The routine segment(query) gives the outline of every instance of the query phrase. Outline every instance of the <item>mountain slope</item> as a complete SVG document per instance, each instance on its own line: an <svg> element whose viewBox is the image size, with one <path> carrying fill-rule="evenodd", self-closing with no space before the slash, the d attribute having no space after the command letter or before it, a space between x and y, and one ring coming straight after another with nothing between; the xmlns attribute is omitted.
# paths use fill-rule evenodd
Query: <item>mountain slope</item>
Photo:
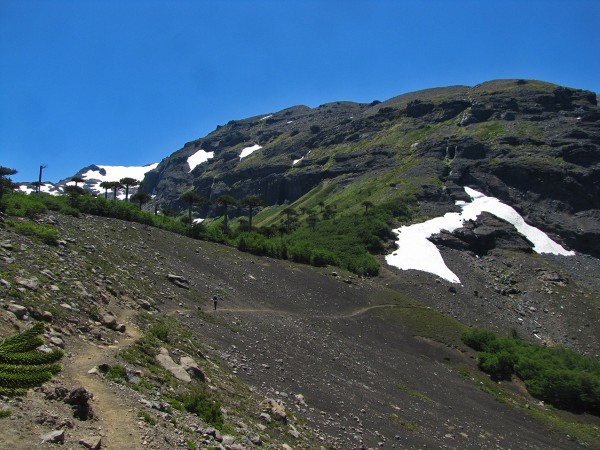
<svg viewBox="0 0 600 450"><path fill-rule="evenodd" d="M349 275L241 253L237 250L111 219L52 215L43 220L55 223L64 242L54 249L0 227L2 277L12 286L24 286L17 280L38 278L36 290L2 287L4 298L26 306L30 316L46 308L54 312L48 335L63 340L68 355L64 375L51 386L73 388L81 383L103 400L91 402L106 430L104 445L111 449L123 433L114 432L111 411L114 406L121 411L123 425L141 413L140 428L118 444L130 448L188 448L186 441L208 446L212 438L205 423L191 415L158 405L181 387L150 362L159 351L145 336L156 332L155 324L168 323L172 340L160 341L175 359L188 355L196 359L227 413L225 432L247 448L250 437L259 436L265 448L280 448L283 443L300 448L318 448L318 442L333 448L452 446L480 448L491 442L503 448L579 448L562 433L550 432L535 416L554 415L508 382L496 387L478 373L470 352L458 338L465 326L415 300L444 298L459 308L458 297L425 275L383 273L382 279L361 279ZM74 444L85 433L98 434L88 422L69 419L68 410L43 398L52 389L29 394L21 409L19 401L9 405L23 426L0 420L3 430L15 439L14 448L28 448L33 433L49 432L63 420L74 422L66 441ZM264 398L275 398L287 407L288 424L262 420ZM100 363L126 367L129 381L114 381L87 370ZM97 321L104 313L111 313L127 323L128 337ZM1 329L28 324L27 316L19 319L0 309ZM493 320L495 305L470 313L477 323ZM560 413L561 420L591 428L598 421ZM211 310L210 297L217 292L224 297L216 312ZM58 418L35 422L46 407ZM498 269L491 259L484 260L485 268ZM479 386L492 391L507 404L501 403ZM144 381L133 382L136 372ZM150 359L138 350L150 351Z"/></svg>
<svg viewBox="0 0 600 450"><path fill-rule="evenodd" d="M466 199L460 187L466 185L498 198L514 207L532 224L561 238L563 242L578 251L598 256L600 249L600 188L596 182L600 169L600 110L594 93L538 81L516 80L496 80L472 87L462 86L424 90L369 104L337 102L313 108L298 106L267 115L229 122L203 138L190 142L167 158L145 176L144 189L153 194L160 205L182 207L178 197L190 188L209 199L228 194L240 199L248 195L260 196L269 206L298 202L327 186L327 203L335 206L343 214L353 214L363 201L379 202L407 194L416 195L425 217L453 210L453 201ZM269 209L258 218L268 221ZM205 207L202 214L217 214ZM198 165L193 159L204 156Z"/></svg>

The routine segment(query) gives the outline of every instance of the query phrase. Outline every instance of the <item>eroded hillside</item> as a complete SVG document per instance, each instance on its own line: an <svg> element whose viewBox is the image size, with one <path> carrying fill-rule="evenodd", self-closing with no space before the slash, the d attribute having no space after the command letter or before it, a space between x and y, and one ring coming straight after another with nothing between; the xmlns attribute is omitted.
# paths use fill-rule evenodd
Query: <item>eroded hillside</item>
<svg viewBox="0 0 600 450"><path fill-rule="evenodd" d="M536 332L551 343L561 343L591 354L598 354L598 267L595 259L561 259L501 250L483 259L447 248L445 255L465 282L457 287L424 273L384 270L379 278L365 279L330 268L318 269L243 253L218 245L194 240L138 224L87 216L81 218L52 214L37 219L55 224L59 232L59 246L48 246L18 234L7 227L0 228L1 328L3 336L29 325L35 318L45 320L48 344L65 347L64 370L56 379L21 400L2 400L12 415L0 420L3 436L12 448L28 448L52 430L65 430L64 443L75 447L81 438L93 447L102 438L101 448L356 448L365 447L400 448L430 447L569 448L598 446L598 419L554 410L529 397L518 383L493 383L478 370L471 351L462 344L459 334L471 324L506 330L515 326L530 339L534 320L542 324ZM88 401L94 413L86 421L73 417L73 409L56 393L71 392L82 385L94 397ZM194 391L201 407L205 419L187 411L183 404ZM500 292L509 287L536 294L521 301ZM209 299L214 293L223 296L215 312ZM177 367L167 368L157 361L168 355ZM37 448L55 447L47 442Z"/></svg>

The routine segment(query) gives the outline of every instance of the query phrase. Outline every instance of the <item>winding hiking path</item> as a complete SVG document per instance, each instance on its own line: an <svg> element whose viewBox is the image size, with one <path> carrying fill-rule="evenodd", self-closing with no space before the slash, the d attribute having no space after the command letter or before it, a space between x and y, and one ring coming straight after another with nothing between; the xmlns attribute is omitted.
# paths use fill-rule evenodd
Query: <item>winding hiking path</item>
<svg viewBox="0 0 600 450"><path fill-rule="evenodd" d="M350 312L345 314L329 315L325 314L321 315L309 315L282 310L266 309L260 309L242 308L238 309L234 308L218 308L216 311L212 309L204 311L210 313L228 312L235 313L257 313L266 312L278 314L296 315L307 318L336 319L347 319L356 317L375 309L388 308L408 309L423 308L427 308L420 306L410 306L394 304L382 304L378 305L375 305L358 308ZM188 311L189 310L184 310L181 312Z"/></svg>
<svg viewBox="0 0 600 450"><path fill-rule="evenodd" d="M125 309L117 316L120 323L125 323L127 327L127 332L119 337L118 343L107 347L102 347L89 342L82 341L80 347L74 351L75 355L69 364L65 366L65 372L77 383L93 394L91 405L101 427L102 443L102 448L109 450L120 450L124 448L123 443L127 442L127 450L144 450L142 443L143 438L139 428L135 410L126 404L122 394L117 387L109 385L97 374L88 374L89 370L105 362L115 355L119 350L133 343L140 335L139 331L133 327L129 320L134 311Z"/></svg>

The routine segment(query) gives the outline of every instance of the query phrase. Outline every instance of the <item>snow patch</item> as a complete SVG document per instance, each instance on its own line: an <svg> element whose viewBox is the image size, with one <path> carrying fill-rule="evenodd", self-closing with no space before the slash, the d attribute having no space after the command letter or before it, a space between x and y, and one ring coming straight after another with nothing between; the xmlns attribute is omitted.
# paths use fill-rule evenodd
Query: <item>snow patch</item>
<svg viewBox="0 0 600 450"><path fill-rule="evenodd" d="M262 121L272 117L274 116L271 114L269 115L268 115L264 117L263 117L260 119L258 120Z"/></svg>
<svg viewBox="0 0 600 450"><path fill-rule="evenodd" d="M465 191L471 199L470 203L459 201L455 202L463 211L459 213L452 212L425 222L403 227L393 230L398 236L397 244L399 249L386 256L386 263L402 270L417 270L431 273L453 283L460 283L459 277L447 267L436 245L431 242L426 238L443 230L451 232L463 226L464 221L474 220L483 212L488 212L510 223L534 245L533 250L538 253L550 253L558 255L570 256L576 253L572 251L568 251L552 240L542 231L537 228L527 224L521 215L513 208L501 202L497 198L487 196L466 186Z"/></svg>
<svg viewBox="0 0 600 450"><path fill-rule="evenodd" d="M85 180L92 180L97 182L95 183L88 183L89 188L96 193L104 192L103 188L100 187L100 183L107 181L118 181L123 178L129 177L141 181L143 180L144 176L147 172L156 168L159 163L155 163L143 166L111 166L99 165L97 170L93 170L91 169L80 175ZM122 198L126 198L124 194L122 194ZM121 194L117 197L121 199Z"/></svg>
<svg viewBox="0 0 600 450"><path fill-rule="evenodd" d="M199 224L206 220L205 218L197 218L192 221L193 224Z"/></svg>
<svg viewBox="0 0 600 450"><path fill-rule="evenodd" d="M254 146L244 148L239 156L240 160L248 156L249 156L256 151L262 148L260 145L257 144L253 145Z"/></svg>
<svg viewBox="0 0 600 450"><path fill-rule="evenodd" d="M214 157L214 151L208 152L201 149L186 159L190 168L189 173L197 166L205 162Z"/></svg>
<svg viewBox="0 0 600 450"><path fill-rule="evenodd" d="M309 150L307 154L299 159L293 160L293 164L292 165L294 166L300 162L312 152L312 150Z"/></svg>
<svg viewBox="0 0 600 450"><path fill-rule="evenodd" d="M42 183L40 190L41 192L56 196L62 194L62 191L58 189L51 183ZM19 185L18 187L19 191L23 192L27 194L35 193L35 187L28 185Z"/></svg>

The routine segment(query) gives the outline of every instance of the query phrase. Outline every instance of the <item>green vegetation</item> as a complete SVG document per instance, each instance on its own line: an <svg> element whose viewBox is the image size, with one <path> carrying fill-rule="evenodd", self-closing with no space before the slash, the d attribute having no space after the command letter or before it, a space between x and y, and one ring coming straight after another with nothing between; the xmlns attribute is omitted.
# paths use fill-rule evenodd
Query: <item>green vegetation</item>
<svg viewBox="0 0 600 450"><path fill-rule="evenodd" d="M106 375L106 378L113 381L121 382L125 380L126 376L126 369L124 366L116 364L110 367Z"/></svg>
<svg viewBox="0 0 600 450"><path fill-rule="evenodd" d="M9 220L4 222L17 233L30 237L40 242L50 245L58 245L58 231L54 226L46 224L40 224L28 221L17 221Z"/></svg>
<svg viewBox="0 0 600 450"><path fill-rule="evenodd" d="M600 416L600 363L592 358L586 357L564 348L551 348L539 345L528 344L517 336L501 337L489 331L474 329L463 333L462 340L468 345L478 351L478 363L480 368L496 380L510 379L513 374L523 380L530 394L556 407L575 412L586 412Z"/></svg>
<svg viewBox="0 0 600 450"><path fill-rule="evenodd" d="M40 335L43 330L43 323L38 322L26 331L0 341L0 395L12 396L25 394L28 388L38 386L49 380L62 369L58 362L65 353L59 349L46 353L35 350L45 342Z"/></svg>
<svg viewBox="0 0 600 450"><path fill-rule="evenodd" d="M140 410L138 416L145 422L150 425L156 425L158 422L155 416L152 415L146 412L147 411Z"/></svg>
<svg viewBox="0 0 600 450"><path fill-rule="evenodd" d="M208 423L214 426L220 427L224 424L223 415L221 411L221 406L219 402L211 398L204 386L193 386L190 392L183 393L177 396L176 400L182 404L185 410L198 416Z"/></svg>
<svg viewBox="0 0 600 450"><path fill-rule="evenodd" d="M215 220L208 226L201 224L187 224L172 217L145 212L131 203L116 201L81 193L68 197L43 194L27 195L16 191L4 196L0 208L10 215L33 219L50 210L74 216L84 213L141 223L191 237L234 246L243 251L318 266L335 265L361 275L373 276L379 273L379 265L373 254L384 253L386 241L393 239L392 227L399 221L410 220L412 198L399 196L379 203L364 200L358 209L343 211L331 203L325 204L328 189L321 189L321 194L313 199L314 207L301 206L298 210L291 207L275 210L276 216L271 225L263 225L252 230L251 222L254 209L261 206L260 199L249 197L242 202L248 211L248 221L241 221L236 229L229 226L227 215L228 207L238 202L229 196L221 196L217 201L225 214L223 220ZM53 226L24 220L18 221L10 220L6 223L17 232L56 246L58 240L58 232ZM181 198L189 203L188 223L191 217L191 205L203 203L203 199L191 198L191 192ZM345 199L346 204L357 203L351 199Z"/></svg>
<svg viewBox="0 0 600 450"><path fill-rule="evenodd" d="M397 389L410 395L411 396L415 397L428 402L433 402L433 400L428 396L424 394L417 390L413 389L408 386L404 384L398 383L396 386Z"/></svg>
<svg viewBox="0 0 600 450"><path fill-rule="evenodd" d="M399 425L405 430L410 432L414 432L419 430L419 429L418 425L412 422L410 422L401 418L396 414L394 413L390 413L387 417L395 423Z"/></svg>

